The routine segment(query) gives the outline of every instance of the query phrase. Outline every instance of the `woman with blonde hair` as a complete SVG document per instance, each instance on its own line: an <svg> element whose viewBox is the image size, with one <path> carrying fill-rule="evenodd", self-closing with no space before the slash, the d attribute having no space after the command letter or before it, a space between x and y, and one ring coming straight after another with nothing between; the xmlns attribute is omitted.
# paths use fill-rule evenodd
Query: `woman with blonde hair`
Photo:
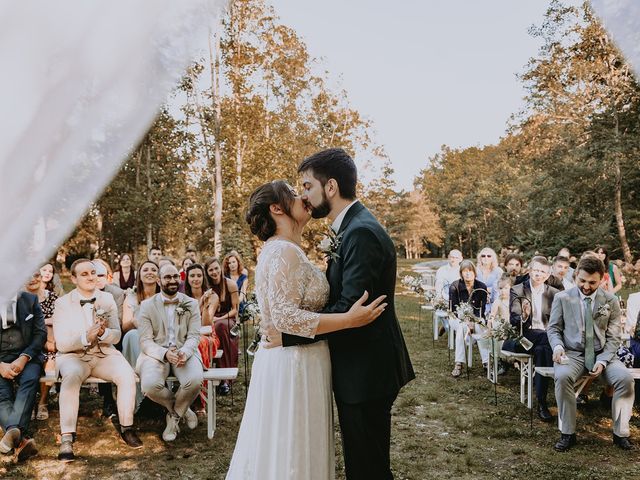
<svg viewBox="0 0 640 480"><path fill-rule="evenodd" d="M490 312L493 301L497 298L498 288L498 282L504 273L504 271L500 268L496 252L492 249L488 247L484 247L477 255L477 280L485 284L489 293L489 300L487 306L487 313Z"/></svg>

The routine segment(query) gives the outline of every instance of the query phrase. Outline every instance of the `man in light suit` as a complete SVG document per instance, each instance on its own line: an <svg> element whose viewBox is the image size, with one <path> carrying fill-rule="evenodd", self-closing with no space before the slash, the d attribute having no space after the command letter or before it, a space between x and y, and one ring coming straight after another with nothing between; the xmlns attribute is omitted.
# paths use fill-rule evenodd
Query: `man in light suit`
<svg viewBox="0 0 640 480"><path fill-rule="evenodd" d="M523 335L534 344L529 353L517 343L513 350L519 353L527 353L533 354L533 359L536 367L549 367L553 366L551 349L546 330L549 321L553 300L558 290L546 283L551 271L551 264L544 256L534 256L531 261L528 281L512 286L510 293L510 323L519 331L522 324ZM548 378L535 374L534 382L538 404L538 417L545 422L550 422L553 418L547 405Z"/></svg>
<svg viewBox="0 0 640 480"><path fill-rule="evenodd" d="M634 388L632 375L617 358L616 352L621 342L620 306L616 297L598 288L605 272L604 262L593 256L587 256L581 259L577 267L576 287L557 294L554 300L547 332L553 355L555 378L555 388L561 437L554 447L558 451L566 451L576 444L575 426L576 420L576 404L574 382L585 373L595 378L604 373L604 379L615 389L612 402L613 444L625 450L631 449L629 424L634 400Z"/></svg>
<svg viewBox="0 0 640 480"><path fill-rule="evenodd" d="M47 337L44 321L44 317L36 295L23 292L5 302L0 302L0 424L4 433L0 443L0 452L8 455L13 449L17 460L22 461L38 452L33 439L27 437L27 433L31 414L39 387L39 380L42 369L42 349Z"/></svg>
<svg viewBox="0 0 640 480"><path fill-rule="evenodd" d="M197 301L183 294L178 292L180 276L176 267L166 263L159 271L161 292L142 302L139 313L138 324L141 352L138 358L136 369L140 377L142 392L149 398L167 409L166 427L162 435L163 440L169 442L175 440L179 431L179 421L184 418L188 427L193 430L197 425L197 416L189 407L199 393L203 379L203 368L198 349L200 338L201 318ZM180 385L175 395L165 384L170 373L176 376Z"/></svg>
<svg viewBox="0 0 640 480"><path fill-rule="evenodd" d="M61 378L60 400L60 422L62 435L60 451L58 458L63 461L71 461L75 459L72 446L76 432L80 386L91 375L117 384L117 401L122 439L132 448L142 448L142 443L133 429L133 418L135 403L136 384L135 375L131 367L121 353L112 346L120 340L121 334L116 305L112 295L98 290L96 272L93 263L87 259L78 259L71 265L71 280L77 288L57 300L53 320L53 328L58 350L56 365Z"/></svg>

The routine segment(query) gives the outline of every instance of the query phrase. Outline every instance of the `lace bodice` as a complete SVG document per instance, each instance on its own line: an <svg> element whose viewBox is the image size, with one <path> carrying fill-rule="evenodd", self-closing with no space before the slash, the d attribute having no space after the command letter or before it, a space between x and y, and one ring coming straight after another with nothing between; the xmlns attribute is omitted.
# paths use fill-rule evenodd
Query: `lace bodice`
<svg viewBox="0 0 640 480"><path fill-rule="evenodd" d="M310 262L303 251L292 242L278 238L272 238L266 242L259 256L256 271L256 292L261 314L260 328L262 333L269 336L270 345L281 345L281 332L309 338L313 338L319 322L319 312L327 303L329 292L329 286L324 273Z"/></svg>

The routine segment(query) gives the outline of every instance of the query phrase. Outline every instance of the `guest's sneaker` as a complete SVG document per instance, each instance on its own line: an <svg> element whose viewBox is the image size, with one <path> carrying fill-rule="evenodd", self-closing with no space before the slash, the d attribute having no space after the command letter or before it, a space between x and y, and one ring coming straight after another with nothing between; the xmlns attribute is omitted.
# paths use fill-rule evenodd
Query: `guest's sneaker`
<svg viewBox="0 0 640 480"><path fill-rule="evenodd" d="M16 462L22 462L33 456L35 456L38 452L34 439L29 439L23 438L19 446L16 447L14 453Z"/></svg>
<svg viewBox="0 0 640 480"><path fill-rule="evenodd" d="M75 456L73 452L73 434L63 434L61 440L60 448L58 456L58 460L65 462L70 462L75 460Z"/></svg>
<svg viewBox="0 0 640 480"><path fill-rule="evenodd" d="M18 427L14 427L9 429L8 429L0 441L0 453L5 454L9 454L15 447L19 446L21 438L21 433Z"/></svg>
<svg viewBox="0 0 640 480"><path fill-rule="evenodd" d="M559 452L564 452L569 450L569 449L577 444L577 439L575 434L561 434L559 441L554 445L554 449Z"/></svg>
<svg viewBox="0 0 640 480"><path fill-rule="evenodd" d="M142 442L135 431L131 426L127 428L122 428L120 435L123 441L130 447L134 449L138 449L144 447Z"/></svg>
<svg viewBox="0 0 640 480"><path fill-rule="evenodd" d="M630 441L628 437L620 437L615 434L613 434L613 444L624 450L629 450L633 449L633 445Z"/></svg>
<svg viewBox="0 0 640 480"><path fill-rule="evenodd" d="M179 423L180 417L174 413L167 413L166 418L166 427L162 435L163 441L170 442L175 440L179 431Z"/></svg>
<svg viewBox="0 0 640 480"><path fill-rule="evenodd" d="M198 418L196 414L190 408L184 413L183 418L185 419L187 426L190 430L192 430L196 428L198 424Z"/></svg>
<svg viewBox="0 0 640 480"><path fill-rule="evenodd" d="M45 404L42 404L38 405L37 410L36 419L40 421L47 420L49 417L48 406Z"/></svg>

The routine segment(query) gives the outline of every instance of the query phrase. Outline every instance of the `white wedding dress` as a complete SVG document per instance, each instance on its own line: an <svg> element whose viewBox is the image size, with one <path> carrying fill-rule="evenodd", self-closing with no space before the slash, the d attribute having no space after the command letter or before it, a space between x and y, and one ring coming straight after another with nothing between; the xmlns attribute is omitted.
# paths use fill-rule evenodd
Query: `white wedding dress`
<svg viewBox="0 0 640 480"><path fill-rule="evenodd" d="M263 341L256 354L244 413L231 463L226 478L230 480L258 479L263 480L320 480L333 479L335 475L333 420L331 389L331 367L327 341L321 341L311 344L282 348L281 332L307 337L313 337L319 321L319 312L328 300L329 287L324 274L310 262L302 250L294 243L275 237L266 242L259 256L256 271L256 292L261 314L260 328L263 335ZM267 335L269 348L264 347Z"/></svg>

